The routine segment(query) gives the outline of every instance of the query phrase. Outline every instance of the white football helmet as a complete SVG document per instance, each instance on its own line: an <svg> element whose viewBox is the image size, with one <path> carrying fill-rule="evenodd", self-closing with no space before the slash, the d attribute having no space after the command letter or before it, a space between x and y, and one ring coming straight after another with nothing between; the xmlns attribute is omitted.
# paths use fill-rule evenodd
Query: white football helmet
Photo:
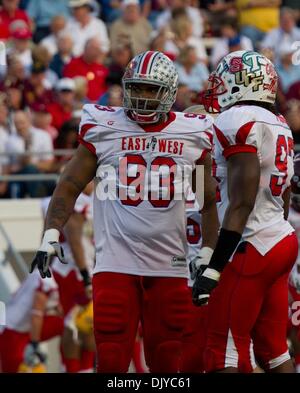
<svg viewBox="0 0 300 393"><path fill-rule="evenodd" d="M206 111L213 113L217 113L228 108L237 102L244 101L254 101L274 104L276 97L278 77L273 64L270 60L261 54L251 51L236 51L230 53L221 60L216 69L209 77L207 89L203 96L203 101Z"/></svg>
<svg viewBox="0 0 300 393"><path fill-rule="evenodd" d="M159 121L162 115L169 112L176 98L178 83L178 74L174 64L169 58L162 53L157 51L147 51L136 56L131 60L126 69L122 80L124 93L123 104L125 110L131 120L140 123L155 123ZM135 84L146 84L157 87L156 95L152 98L136 96L132 88Z"/></svg>

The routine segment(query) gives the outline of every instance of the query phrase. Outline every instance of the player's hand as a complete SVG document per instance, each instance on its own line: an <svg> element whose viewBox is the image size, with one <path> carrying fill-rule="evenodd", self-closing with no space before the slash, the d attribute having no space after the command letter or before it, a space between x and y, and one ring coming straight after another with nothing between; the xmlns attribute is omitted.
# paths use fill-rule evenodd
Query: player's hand
<svg viewBox="0 0 300 393"><path fill-rule="evenodd" d="M40 363L45 363L46 359L46 355L39 349L39 344L36 342L31 342L25 347L24 352L24 363L29 366L32 367Z"/></svg>
<svg viewBox="0 0 300 393"><path fill-rule="evenodd" d="M191 280L195 280L196 277L198 273L202 274L209 263L214 250L209 247L204 247L202 248L201 248L198 254L189 264L189 268L190 272Z"/></svg>
<svg viewBox="0 0 300 393"><path fill-rule="evenodd" d="M203 273L198 272L198 273L194 282L192 291L193 303L197 306L202 306L207 304L209 300L210 295L212 291L217 285L220 278L220 273L217 271L208 267L207 267Z"/></svg>
<svg viewBox="0 0 300 393"><path fill-rule="evenodd" d="M52 256L57 256L61 263L67 264L64 258L64 254L63 249L59 243L59 231L56 229L47 229L44 234L42 243L33 260L31 264L29 272L32 273L37 265L39 271L42 278L51 277L51 273L49 267L50 261Z"/></svg>
<svg viewBox="0 0 300 393"><path fill-rule="evenodd" d="M83 269L81 270L80 271L81 275L83 280L83 282L85 289L85 293L88 299L91 300L92 298L92 283L90 275L87 269Z"/></svg>

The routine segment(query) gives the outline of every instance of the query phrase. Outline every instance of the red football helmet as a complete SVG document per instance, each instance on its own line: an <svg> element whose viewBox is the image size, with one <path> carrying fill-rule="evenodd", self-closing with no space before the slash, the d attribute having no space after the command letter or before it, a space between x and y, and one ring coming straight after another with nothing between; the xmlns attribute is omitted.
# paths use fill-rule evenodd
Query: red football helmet
<svg viewBox="0 0 300 393"><path fill-rule="evenodd" d="M295 210L300 212L300 155L299 153L295 156L294 161L294 174L291 180L291 199L292 205Z"/></svg>

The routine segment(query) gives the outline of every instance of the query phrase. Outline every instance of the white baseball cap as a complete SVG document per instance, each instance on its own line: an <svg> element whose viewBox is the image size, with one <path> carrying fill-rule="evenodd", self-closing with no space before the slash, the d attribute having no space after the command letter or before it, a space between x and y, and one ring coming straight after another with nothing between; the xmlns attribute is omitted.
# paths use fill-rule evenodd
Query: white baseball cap
<svg viewBox="0 0 300 393"><path fill-rule="evenodd" d="M55 87L57 91L67 90L72 91L76 90L75 89L75 83L73 79L69 78L61 78L57 83Z"/></svg>
<svg viewBox="0 0 300 393"><path fill-rule="evenodd" d="M92 7L92 0L69 0L69 7L74 8L80 7L86 5L87 5L91 7Z"/></svg>
<svg viewBox="0 0 300 393"><path fill-rule="evenodd" d="M132 5L139 5L139 3L140 5L139 0L123 0L122 3L122 7L126 8L125 7L127 6Z"/></svg>

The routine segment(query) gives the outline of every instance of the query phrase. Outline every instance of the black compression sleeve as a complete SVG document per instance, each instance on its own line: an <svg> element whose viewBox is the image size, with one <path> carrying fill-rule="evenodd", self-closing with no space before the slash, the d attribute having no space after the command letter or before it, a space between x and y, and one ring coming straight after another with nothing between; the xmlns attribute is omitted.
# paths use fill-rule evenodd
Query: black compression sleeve
<svg viewBox="0 0 300 393"><path fill-rule="evenodd" d="M222 272L230 258L237 246L241 238L241 234L237 232L228 230L223 228L221 228L216 246L209 264L209 267L214 269L220 272Z"/></svg>

